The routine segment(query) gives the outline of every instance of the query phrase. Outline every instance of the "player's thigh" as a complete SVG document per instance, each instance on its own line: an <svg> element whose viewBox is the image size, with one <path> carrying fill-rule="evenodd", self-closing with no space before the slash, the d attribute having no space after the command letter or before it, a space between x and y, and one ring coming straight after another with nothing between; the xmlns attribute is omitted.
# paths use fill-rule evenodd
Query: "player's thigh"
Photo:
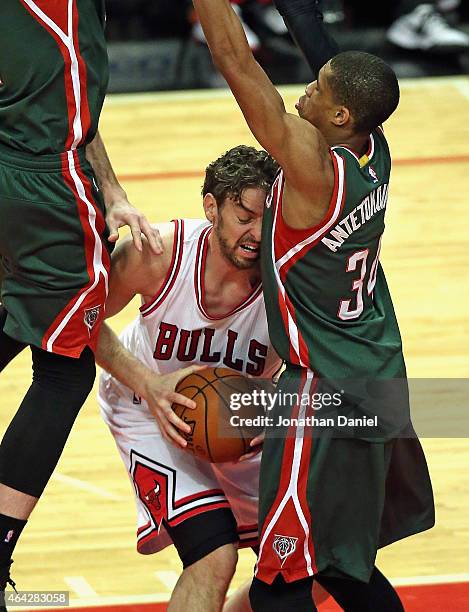
<svg viewBox="0 0 469 612"><path fill-rule="evenodd" d="M0 159L0 210L3 218L0 227L0 247L5 273L2 290L3 301L9 313L6 329L14 338L42 347L48 331L55 333L52 327L56 320L63 337L57 340L57 352L77 357L88 342L96 323L104 314L105 280L109 267L109 255L106 248L107 231L104 218L104 203L94 184L91 168L84 160L82 169L78 161L74 171L76 182L60 168L41 167L33 168L30 161L21 160L16 168ZM68 330L64 329L70 320L74 328L66 339ZM57 320L63 312L64 323ZM55 350L53 343L47 350Z"/></svg>

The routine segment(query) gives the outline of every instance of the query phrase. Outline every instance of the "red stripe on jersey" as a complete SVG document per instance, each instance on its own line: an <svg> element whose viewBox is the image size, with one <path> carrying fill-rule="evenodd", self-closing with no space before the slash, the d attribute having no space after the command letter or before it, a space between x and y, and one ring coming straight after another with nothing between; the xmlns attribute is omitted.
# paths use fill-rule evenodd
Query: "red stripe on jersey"
<svg viewBox="0 0 469 612"><path fill-rule="evenodd" d="M68 2L66 1L34 0L34 4L44 13L66 34L68 30ZM24 4L24 0L20 0L22 1Z"/></svg>
<svg viewBox="0 0 469 612"><path fill-rule="evenodd" d="M86 64L81 54L79 43L78 29L79 27L79 14L74 0L72 9L73 13L73 44L77 58L80 90L80 116L82 128L82 138L76 145L77 147L81 145L85 142L86 136L91 126L91 120L88 101L87 80L87 71Z"/></svg>
<svg viewBox="0 0 469 612"><path fill-rule="evenodd" d="M63 35L67 37L68 27L68 2L50 2L50 0L35 1L29 0L21 0L22 3L35 20L54 38L63 57L64 63L64 81L68 118L68 134L64 145L65 151L71 148L74 138L73 122L76 112L76 103L73 89L72 70L72 64L69 50L55 30L44 20L42 16L35 12L34 7L38 8L62 30Z"/></svg>
<svg viewBox="0 0 469 612"><path fill-rule="evenodd" d="M297 331L298 338L299 352L300 352L299 356L302 361L297 365L309 366L310 361L309 356L309 350L306 342L305 341L297 324L296 317L295 309L287 293L285 293L285 297L286 305L291 317L295 327Z"/></svg>
<svg viewBox="0 0 469 612"><path fill-rule="evenodd" d="M278 287L278 302L281 315L285 331L287 338L291 337L290 336L289 321L289 315L287 307L280 287ZM290 362L296 365L300 365L299 355L297 355L292 343L290 342L289 348L290 352Z"/></svg>
<svg viewBox="0 0 469 612"><path fill-rule="evenodd" d="M305 243L284 262L281 266L279 272L283 283L285 283L287 274L291 267L319 242L329 230L331 225L339 218L342 211L345 200L346 189L345 180L345 172L343 172L343 181L341 176L342 174L339 170L339 163L337 158L337 154L330 151L334 170L334 186L329 206L324 219L318 224L312 228L305 229L305 234L300 241L297 235L291 243L288 239L289 247L280 258L276 257L277 263L293 249L298 246L304 241ZM277 223L274 229L274 241L281 240L284 230L282 226L284 222L281 215L281 202L279 212L277 216ZM338 205L338 199L342 180L342 184L341 199ZM280 231L277 231L277 224L281 225ZM281 245L285 247L287 242ZM289 234L287 237L293 239Z"/></svg>
<svg viewBox="0 0 469 612"><path fill-rule="evenodd" d="M183 253L184 233L184 220L171 220L174 224L174 234L171 261L164 279L163 283L154 296L140 307L140 311L144 317L149 315L155 311L163 302L167 298L173 287L177 278L181 265Z"/></svg>

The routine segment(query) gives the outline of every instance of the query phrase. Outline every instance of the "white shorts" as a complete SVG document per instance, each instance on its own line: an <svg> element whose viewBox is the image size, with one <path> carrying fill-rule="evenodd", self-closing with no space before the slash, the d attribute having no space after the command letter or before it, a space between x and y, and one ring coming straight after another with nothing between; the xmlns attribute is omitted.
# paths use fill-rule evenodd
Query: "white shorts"
<svg viewBox="0 0 469 612"><path fill-rule="evenodd" d="M105 371L100 375L98 399L103 417L110 429L134 487L137 510L137 551L143 554L152 554L173 543L163 521L173 528L189 518L221 508L230 509L237 523L240 547L256 546L258 542L257 524L260 454L242 463L211 464L175 447L164 439L155 420L143 399L136 398L131 390L118 382Z"/></svg>

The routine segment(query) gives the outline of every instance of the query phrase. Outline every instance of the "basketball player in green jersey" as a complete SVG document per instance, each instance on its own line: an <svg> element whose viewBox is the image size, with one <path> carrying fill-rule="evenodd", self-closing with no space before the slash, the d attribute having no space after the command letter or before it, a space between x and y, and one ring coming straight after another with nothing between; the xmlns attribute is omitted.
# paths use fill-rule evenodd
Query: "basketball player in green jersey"
<svg viewBox="0 0 469 612"><path fill-rule="evenodd" d="M113 172L97 128L108 80L108 69L104 30L104 3L97 0L72 0L61 2L46 0L2 0L0 15L0 251L5 272L0 313L0 369L4 368L27 344L31 347L34 373L33 382L0 445L0 592L11 582L9 570L14 547L59 458L76 416L91 388L95 377L94 349L105 307L108 279L110 242L116 241L119 226L130 225L137 248L141 249L141 231L146 235L155 252L161 252L159 239L143 216L130 205Z"/></svg>
<svg viewBox="0 0 469 612"><path fill-rule="evenodd" d="M282 98L253 57L238 19L227 0L193 0L215 63L229 84L255 138L282 165L264 215L261 254L262 273L270 335L274 346L288 366L280 379L278 400L271 415L274 422L287 422L276 431L269 431L264 446L260 480L260 551L250 595L253 611L316 610L310 593L313 575L347 611L399 611L404 610L396 592L374 565L378 547L431 527L434 522L433 497L424 455L409 423L406 375L399 330L379 258L391 164L389 151L381 126L399 104L399 89L395 73L379 58L365 53L347 52L336 55L320 69L317 80L309 84L296 106L299 116L286 112ZM330 415L332 424L322 431L313 417ZM324 397L323 412L311 409L312 397ZM349 417L354 427L342 433L338 426ZM292 10L307 3L302 0L291 2ZM334 412L331 408L331 396L339 399Z"/></svg>

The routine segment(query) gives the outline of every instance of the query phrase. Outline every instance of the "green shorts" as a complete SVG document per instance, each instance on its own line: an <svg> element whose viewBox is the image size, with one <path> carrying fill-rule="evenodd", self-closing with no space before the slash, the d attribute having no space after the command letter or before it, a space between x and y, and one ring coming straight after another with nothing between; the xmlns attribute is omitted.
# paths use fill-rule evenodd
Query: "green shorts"
<svg viewBox="0 0 469 612"><path fill-rule="evenodd" d="M432 489L424 454L410 424L404 436L387 441L372 442L360 439L334 437L331 432L318 434L313 426L287 426L297 418L307 415L309 409L297 405L283 406L278 401L270 415L276 425L280 415L289 421L279 436L278 428L272 427L267 429L261 464L259 508L260 550L255 576L269 585L279 573L287 583L320 573L329 576L351 578L367 582L373 569L378 548L432 527L434 523L434 506ZM280 379L278 387L283 393L307 394L312 391L306 370L287 368Z"/></svg>
<svg viewBox="0 0 469 612"><path fill-rule="evenodd" d="M2 147L0 151L0 250L4 272L2 287L2 302L8 313L4 330L11 337L51 352L78 358L86 345L95 350L100 323L103 319L107 293L110 259L104 202L97 188L93 173L83 150L54 155L32 156Z"/></svg>

